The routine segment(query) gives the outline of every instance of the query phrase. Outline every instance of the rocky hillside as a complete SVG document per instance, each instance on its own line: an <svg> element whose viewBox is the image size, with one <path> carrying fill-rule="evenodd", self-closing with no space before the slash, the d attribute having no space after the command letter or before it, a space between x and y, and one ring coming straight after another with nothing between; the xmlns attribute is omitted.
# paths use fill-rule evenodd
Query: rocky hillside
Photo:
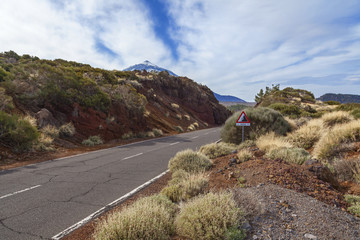
<svg viewBox="0 0 360 240"><path fill-rule="evenodd" d="M89 65L58 59L52 61L26 55L20 56L11 51L0 54L0 120L5 127L0 129L0 145L19 151L19 142L14 143L9 140L11 136L16 140L16 136L10 135L18 128L21 121L31 123L32 127L25 124L33 133L33 142L37 142L46 126L51 126L53 130L71 124L75 127L75 134L70 137L60 134L61 142L67 141L77 145L90 136L99 135L101 139L107 141L115 139L150 136L155 135L150 132L156 129L166 133L173 133L192 130L223 124L230 114L226 108L219 104L210 89L187 78L171 76L167 72L151 73L144 71L109 71L93 67ZM10 120L18 124L5 125Z"/></svg>
<svg viewBox="0 0 360 240"><path fill-rule="evenodd" d="M326 101L335 101L341 103L360 103L360 95L344 94L339 94L327 93L317 99L325 102Z"/></svg>

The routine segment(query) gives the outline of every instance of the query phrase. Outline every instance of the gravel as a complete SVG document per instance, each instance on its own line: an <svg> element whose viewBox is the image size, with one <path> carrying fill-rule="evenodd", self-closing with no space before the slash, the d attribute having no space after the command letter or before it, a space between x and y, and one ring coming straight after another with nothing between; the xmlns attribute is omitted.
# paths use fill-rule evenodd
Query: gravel
<svg viewBox="0 0 360 240"><path fill-rule="evenodd" d="M328 240L333 239L360 240L360 219L340 209L326 204L304 194L270 184L271 185L260 185L256 187L248 188L239 188L235 189L235 197L239 204L244 208L249 225L247 225L247 239L307 239Z"/></svg>

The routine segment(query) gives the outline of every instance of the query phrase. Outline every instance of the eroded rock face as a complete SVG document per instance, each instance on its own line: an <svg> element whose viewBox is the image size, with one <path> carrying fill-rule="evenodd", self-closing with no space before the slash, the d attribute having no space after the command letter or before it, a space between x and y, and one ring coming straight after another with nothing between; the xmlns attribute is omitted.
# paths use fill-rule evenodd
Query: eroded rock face
<svg viewBox="0 0 360 240"><path fill-rule="evenodd" d="M37 126L38 124L39 128L42 128L48 125L50 125L58 127L60 126L60 123L53 115L48 109L44 108L37 112L35 116L37 120Z"/></svg>

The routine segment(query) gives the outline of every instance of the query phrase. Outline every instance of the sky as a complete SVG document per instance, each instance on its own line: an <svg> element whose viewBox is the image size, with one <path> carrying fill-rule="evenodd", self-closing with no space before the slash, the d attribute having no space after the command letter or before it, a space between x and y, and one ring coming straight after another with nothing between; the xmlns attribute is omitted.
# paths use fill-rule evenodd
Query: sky
<svg viewBox="0 0 360 240"><path fill-rule="evenodd" d="M261 88L275 84L280 84L280 88L291 87L309 90L317 97L327 93L360 94L360 0L278 0L274 1L260 0L79 0L0 0L0 52L12 50L20 55L27 54L46 59L55 59L60 58L71 61L75 61L110 70L120 70L146 60L205 85L219 94L236 96L247 101L252 101Z"/></svg>

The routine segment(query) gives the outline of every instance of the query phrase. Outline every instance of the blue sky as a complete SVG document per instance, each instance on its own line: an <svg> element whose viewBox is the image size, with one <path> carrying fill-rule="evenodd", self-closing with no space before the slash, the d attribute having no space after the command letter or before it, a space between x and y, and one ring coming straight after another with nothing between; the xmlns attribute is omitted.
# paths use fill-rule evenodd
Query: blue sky
<svg viewBox="0 0 360 240"><path fill-rule="evenodd" d="M148 60L157 65L169 69L179 75L188 77L211 88L215 92L227 95L233 95L252 102L255 95L261 89L276 83L283 87L293 87L312 91L317 97L325 93L339 93L360 94L360 1L356 0L279 0L275 1L253 0L229 0L225 2L220 0L32 0L16 0L12 1L0 0L0 52L13 50L20 54L28 54L48 59L62 58L68 60L76 61L107 69L121 69Z"/></svg>

